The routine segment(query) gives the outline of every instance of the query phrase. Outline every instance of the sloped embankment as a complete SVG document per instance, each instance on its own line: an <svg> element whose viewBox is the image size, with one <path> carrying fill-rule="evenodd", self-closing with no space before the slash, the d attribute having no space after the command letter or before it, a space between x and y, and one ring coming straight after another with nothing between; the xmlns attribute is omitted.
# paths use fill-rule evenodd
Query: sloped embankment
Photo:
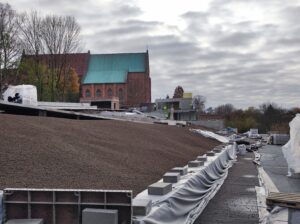
<svg viewBox="0 0 300 224"><path fill-rule="evenodd" d="M119 189L133 190L135 195L160 178L166 171L175 166L183 166L189 161L211 149L218 144L217 142L192 133L185 128L114 121L94 121L74 120L55 118L9 115L0 113L0 189L9 187L54 188L66 188Z"/></svg>

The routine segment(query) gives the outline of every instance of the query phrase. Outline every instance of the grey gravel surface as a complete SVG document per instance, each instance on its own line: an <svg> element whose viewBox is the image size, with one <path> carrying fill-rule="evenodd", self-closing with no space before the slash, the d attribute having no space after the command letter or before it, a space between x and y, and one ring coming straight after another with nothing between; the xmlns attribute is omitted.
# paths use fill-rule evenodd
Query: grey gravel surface
<svg viewBox="0 0 300 224"><path fill-rule="evenodd" d="M0 189L7 188L21 188L25 187L36 188L68 188L132 190L136 194L145 189L151 184L162 178L163 174L174 167L186 165L189 161L220 144L215 141L191 132L186 128L154 124L140 124L131 122L109 121L73 120L69 119L0 114Z"/></svg>

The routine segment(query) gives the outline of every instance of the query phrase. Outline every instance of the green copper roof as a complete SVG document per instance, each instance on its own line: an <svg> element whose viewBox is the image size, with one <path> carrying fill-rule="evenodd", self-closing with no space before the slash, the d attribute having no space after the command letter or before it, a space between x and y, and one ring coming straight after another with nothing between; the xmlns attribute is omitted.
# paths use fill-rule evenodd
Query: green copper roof
<svg viewBox="0 0 300 224"><path fill-rule="evenodd" d="M123 53L121 54L104 54L90 55L88 70L84 80L83 84L102 83L125 83L127 78L127 72L145 72L146 69L145 60L146 53Z"/></svg>

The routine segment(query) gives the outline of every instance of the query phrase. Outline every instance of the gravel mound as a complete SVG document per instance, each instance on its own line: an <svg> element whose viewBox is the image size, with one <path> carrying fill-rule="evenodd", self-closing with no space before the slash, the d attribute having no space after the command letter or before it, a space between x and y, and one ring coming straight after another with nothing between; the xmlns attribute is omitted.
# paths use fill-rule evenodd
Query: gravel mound
<svg viewBox="0 0 300 224"><path fill-rule="evenodd" d="M0 113L0 189L8 187L53 188L112 189L133 190L135 195L150 185L160 179L164 173L175 166L184 166L189 161L218 145L216 141L204 138L183 128L154 124L145 124L117 121L97 121L75 120L56 118L10 115Z"/></svg>

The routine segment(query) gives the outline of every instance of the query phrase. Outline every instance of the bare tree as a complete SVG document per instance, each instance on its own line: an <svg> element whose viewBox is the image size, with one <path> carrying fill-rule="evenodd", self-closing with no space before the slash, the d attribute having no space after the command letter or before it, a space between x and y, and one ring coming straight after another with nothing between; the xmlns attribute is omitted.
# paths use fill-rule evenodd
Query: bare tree
<svg viewBox="0 0 300 224"><path fill-rule="evenodd" d="M80 43L80 27L73 16L64 16L66 17L58 16L47 16L43 21L42 32L42 37L45 44L47 50L49 54L65 54L75 52L79 49Z"/></svg>
<svg viewBox="0 0 300 224"><path fill-rule="evenodd" d="M7 77L9 72L8 70L16 67L17 62L21 52L20 49L20 45L17 21L18 16L14 10L13 11L9 4L4 4L0 3L0 91L2 88L3 83Z"/></svg>
<svg viewBox="0 0 300 224"><path fill-rule="evenodd" d="M215 108L215 113L219 115L228 115L234 111L236 110L233 105L228 103L228 104L221 105Z"/></svg>
<svg viewBox="0 0 300 224"><path fill-rule="evenodd" d="M70 53L74 53L78 51L80 46L80 27L73 16L61 16L49 15L44 18L38 15L37 11L33 11L29 14L22 14L19 24L24 49L26 54L33 55L36 57L28 57L34 61L32 70L35 70L35 75L38 81L37 83L42 99L43 97L43 88L45 88L45 94L50 94L50 99L53 101L58 99L63 101L65 98L66 90L68 87L66 82L70 79L71 63ZM42 65L46 65L47 69L47 74L41 74ZM41 58L40 54L44 54Z"/></svg>
<svg viewBox="0 0 300 224"><path fill-rule="evenodd" d="M206 99L205 97L200 95L197 95L193 97L192 106L193 104L193 109L198 110L196 111L202 112L204 110L205 106Z"/></svg>
<svg viewBox="0 0 300 224"><path fill-rule="evenodd" d="M29 13L24 13L19 16L18 25L20 32L20 37L22 42L22 46L24 54L34 55L36 57L32 57L31 65L33 66L32 70L36 79L35 85L37 86L38 90L38 96L39 100L43 100L45 74L42 74L41 69L41 64L39 54L45 52L45 46L42 39L42 18L37 11L32 11ZM25 62L26 64L26 60L24 57Z"/></svg>
<svg viewBox="0 0 300 224"><path fill-rule="evenodd" d="M174 98L183 98L184 91L182 87L181 86L177 86L174 91L173 99Z"/></svg>
<svg viewBox="0 0 300 224"><path fill-rule="evenodd" d="M40 16L39 15L37 11L33 11L29 13L24 13L20 15L18 22L18 26L20 31L22 43L22 46L26 54L30 54L32 55L36 54L43 53L45 52L45 48L43 44L42 35L42 17Z"/></svg>
<svg viewBox="0 0 300 224"><path fill-rule="evenodd" d="M50 54L49 62L50 70L51 95L51 99L54 100L54 89L59 87L62 82L62 79L69 79L65 76L70 72L70 63L68 60L68 54L76 52L79 48L80 44L80 27L76 21L74 17L68 16L63 17L61 16L48 16L43 20L42 33L42 37L45 44L46 51ZM63 96L65 93L65 85L63 85L61 90Z"/></svg>

